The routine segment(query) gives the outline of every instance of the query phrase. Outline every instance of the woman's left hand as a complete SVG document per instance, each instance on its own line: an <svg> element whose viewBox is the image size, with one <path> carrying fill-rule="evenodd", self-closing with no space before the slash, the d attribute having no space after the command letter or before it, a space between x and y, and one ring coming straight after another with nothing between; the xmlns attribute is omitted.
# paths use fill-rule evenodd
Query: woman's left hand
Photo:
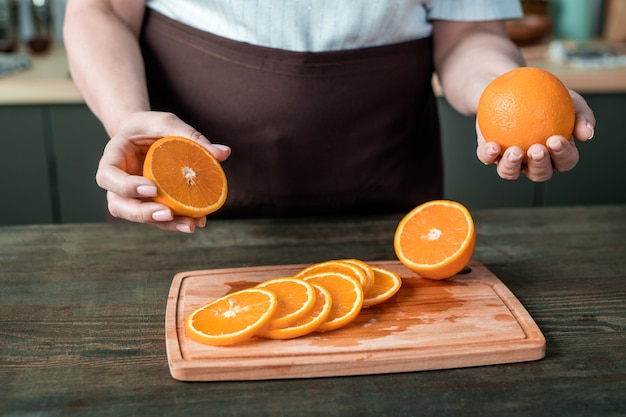
<svg viewBox="0 0 626 417"><path fill-rule="evenodd" d="M557 135L547 138L546 145L534 144L527 150L527 161L523 162L524 157L522 148L516 146L510 147L502 154L500 146L494 142L486 142L476 123L477 141L477 158L485 164L497 164L497 174L503 179L514 180L525 174L531 181L540 182L549 180L555 171L564 172L573 169L579 161L579 155L576 145L576 140L585 142L593 138L596 122L593 112L584 99L577 93L570 90L576 113L576 120L572 139Z"/></svg>

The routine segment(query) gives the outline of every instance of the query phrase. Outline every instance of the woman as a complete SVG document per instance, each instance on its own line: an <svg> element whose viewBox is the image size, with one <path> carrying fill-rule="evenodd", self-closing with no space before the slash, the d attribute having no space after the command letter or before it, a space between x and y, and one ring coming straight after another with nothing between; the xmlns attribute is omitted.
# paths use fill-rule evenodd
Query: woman
<svg viewBox="0 0 626 417"><path fill-rule="evenodd" d="M153 183L141 176L141 165L148 145L158 138L170 135L186 136L205 144L223 164L229 181L229 197L219 216L274 215L406 211L422 201L442 197L442 168L437 113L431 87L432 71L436 71L447 99L460 113L474 115L481 92L498 75L525 64L519 52L507 36L504 20L521 15L518 2L497 0L471 1L434 0L430 1L403 0L398 2L283 0L260 2L217 0L211 2L177 1L74 0L68 3L65 24L65 39L72 75L87 103L112 137L103 154L97 174L97 183L107 191L109 210L113 216L189 233L207 220L174 217L168 208L149 199L157 193ZM477 157L485 164L497 164L497 173L504 179L516 179L523 173L533 181L546 181L554 171L567 171L579 162L573 139L551 136L546 146L536 145L528 150L528 164L522 164L522 150L512 146L501 157L497 143L486 143L478 133ZM579 95L571 91L577 112L574 137L579 140L591 139L595 123L593 113Z"/></svg>

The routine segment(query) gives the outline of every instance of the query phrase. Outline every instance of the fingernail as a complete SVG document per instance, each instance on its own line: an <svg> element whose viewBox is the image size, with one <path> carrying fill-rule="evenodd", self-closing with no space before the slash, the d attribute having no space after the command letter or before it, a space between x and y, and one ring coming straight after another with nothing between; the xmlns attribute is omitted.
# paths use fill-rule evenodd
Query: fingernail
<svg viewBox="0 0 626 417"><path fill-rule="evenodd" d="M508 158L510 162L517 162L521 160L523 156L524 155L520 152L516 151L512 151L509 155L509 158Z"/></svg>
<svg viewBox="0 0 626 417"><path fill-rule="evenodd" d="M588 139L589 140L590 140L594 137L595 131L594 132L594 127L591 123L587 123L587 127L590 133Z"/></svg>
<svg viewBox="0 0 626 417"><path fill-rule="evenodd" d="M531 152L531 157L535 160L539 160L543 159L544 155L544 154L543 150L534 150L532 151Z"/></svg>
<svg viewBox="0 0 626 417"><path fill-rule="evenodd" d="M210 145L224 152L228 152L230 151L230 147L226 146L227 145L217 144Z"/></svg>
<svg viewBox="0 0 626 417"><path fill-rule="evenodd" d="M492 158L496 157L499 153L498 149L494 146L489 146L488 151L488 155L491 159Z"/></svg>
<svg viewBox="0 0 626 417"><path fill-rule="evenodd" d="M550 138L547 142L547 145L552 152L559 152L563 150L563 143L557 138L552 137L554 138Z"/></svg>
<svg viewBox="0 0 626 417"><path fill-rule="evenodd" d="M172 216L170 210L161 210L154 212L152 215L153 220L158 221L167 221L172 219Z"/></svg>
<svg viewBox="0 0 626 417"><path fill-rule="evenodd" d="M176 227L177 230L183 233L192 233L192 231L188 224L180 223L182 224L177 224Z"/></svg>
<svg viewBox="0 0 626 417"><path fill-rule="evenodd" d="M157 190L155 186L147 185L141 185L137 187L137 193L142 196L149 197L153 197L157 195Z"/></svg>

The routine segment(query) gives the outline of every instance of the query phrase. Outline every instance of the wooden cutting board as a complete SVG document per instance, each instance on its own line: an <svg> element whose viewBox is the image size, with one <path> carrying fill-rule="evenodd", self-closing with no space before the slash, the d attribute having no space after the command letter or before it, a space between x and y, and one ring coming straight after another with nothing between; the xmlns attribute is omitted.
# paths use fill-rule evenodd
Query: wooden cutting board
<svg viewBox="0 0 626 417"><path fill-rule="evenodd" d="M200 344L185 337L184 318L195 309L226 293L248 287L267 279L290 275L305 265L286 265L182 272L174 276L166 308L166 346L170 371L173 378L186 381L249 380L375 374L466 367L538 360L545 356L545 340L540 330L524 307L504 284L477 260L470 263L471 272L441 282L421 278L396 261L381 261L369 263L398 272L403 280L403 287L393 298L377 306L363 309L355 321L343 328L325 333L316 333L290 340L268 340L257 338L234 346L214 347Z"/></svg>

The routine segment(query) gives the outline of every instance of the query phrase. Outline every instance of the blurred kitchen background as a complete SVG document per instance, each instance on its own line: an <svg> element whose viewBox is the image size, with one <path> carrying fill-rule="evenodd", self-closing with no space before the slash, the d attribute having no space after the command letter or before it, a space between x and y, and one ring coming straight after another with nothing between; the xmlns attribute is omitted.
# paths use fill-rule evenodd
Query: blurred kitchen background
<svg viewBox="0 0 626 417"><path fill-rule="evenodd" d="M525 179L512 182L499 179L493 167L485 167L475 157L474 118L461 116L453 110L442 96L438 95L445 154L445 197L460 201L472 209L503 207L626 203L626 172L623 167L626 153L626 134L623 126L626 119L626 0L566 0L532 1L523 1L524 18L507 23L510 36L521 47L529 65L544 68L559 76L569 87L583 94L595 112L598 122L594 140L579 145L581 161L574 171L557 174L547 183L533 183ZM102 150L108 138L101 125L87 108L71 80L63 47L62 28L66 0L0 0L0 225L104 221L106 217L105 194L96 184L94 176ZM436 77L433 82L438 93Z"/></svg>

